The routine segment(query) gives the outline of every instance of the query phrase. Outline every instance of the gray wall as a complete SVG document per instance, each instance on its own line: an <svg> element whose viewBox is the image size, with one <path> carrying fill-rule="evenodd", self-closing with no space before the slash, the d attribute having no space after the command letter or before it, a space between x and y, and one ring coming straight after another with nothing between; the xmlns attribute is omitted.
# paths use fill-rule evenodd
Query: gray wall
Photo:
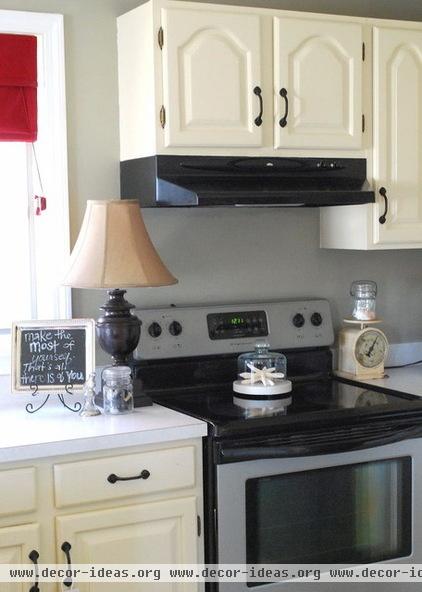
<svg viewBox="0 0 422 592"><path fill-rule="evenodd" d="M319 250L319 222L316 210L219 210L198 210L191 210L172 212L161 211L147 212L146 219L152 236L170 269L181 281L177 287L134 291L129 295L134 302L144 305L191 302L228 302L307 296L325 297L330 300L337 325L343 317L351 312L351 302L348 295L351 279L374 279L379 286L378 312L387 321L384 326L392 342L422 340L422 251L396 251L370 252Z"/></svg>
<svg viewBox="0 0 422 592"><path fill-rule="evenodd" d="M350 311L349 286L352 279L371 278L379 283L379 312L386 320L386 329L393 342L422 340L422 251L353 252L320 250L318 246L319 225L317 211L309 210L246 211L247 210L147 211L145 216L152 238L171 271L179 278L179 285L170 288L130 290L130 299L139 306L175 303L231 302L257 299L320 296L330 299L337 324ZM0 8L65 13L71 224L72 243L76 238L87 200L118 197L118 108L117 91L116 16L142 3L138 0L0 0ZM229 4L258 6L352 15L405 19L422 21L422 0L265 0L230 0ZM95 316L104 296L102 292L74 290L74 316Z"/></svg>
<svg viewBox="0 0 422 592"><path fill-rule="evenodd" d="M422 4L420 0L262 0L220 0L214 3L244 6L255 6L263 8L270 8L333 14L339 14L353 16L398 19L420 21L422 20ZM193 0L199 2L208 2L211 0ZM135 5L145 3L142 1L138 1Z"/></svg>

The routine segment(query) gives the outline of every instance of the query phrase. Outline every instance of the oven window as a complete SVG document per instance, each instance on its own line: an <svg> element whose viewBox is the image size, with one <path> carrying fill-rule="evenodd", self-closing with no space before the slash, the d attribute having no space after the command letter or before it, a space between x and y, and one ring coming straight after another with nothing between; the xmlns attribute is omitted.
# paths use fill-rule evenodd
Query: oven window
<svg viewBox="0 0 422 592"><path fill-rule="evenodd" d="M399 458L319 469L246 480L246 511L247 563L255 564L318 563L370 563L411 555L411 457Z"/></svg>

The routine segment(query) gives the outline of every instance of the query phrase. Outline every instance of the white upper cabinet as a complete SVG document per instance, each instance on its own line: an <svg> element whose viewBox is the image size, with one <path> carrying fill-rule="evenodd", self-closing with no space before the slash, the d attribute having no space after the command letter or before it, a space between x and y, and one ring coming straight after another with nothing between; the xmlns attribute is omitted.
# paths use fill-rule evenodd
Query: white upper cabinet
<svg viewBox="0 0 422 592"><path fill-rule="evenodd" d="M415 23L397 24L397 28L390 23L385 26L377 23L373 28L373 139L372 154L374 187L377 203L373 205L321 209L321 246L328 248L357 249L389 249L422 248L422 27Z"/></svg>
<svg viewBox="0 0 422 592"><path fill-rule="evenodd" d="M217 6L214 10L183 9L170 7L161 9L161 20L165 39L162 52L163 82L163 102L165 110L164 143L165 147L190 146L207 146L226 147L247 146L258 147L262 145L263 95L261 72L261 44L260 19L258 15L239 12L220 12Z"/></svg>
<svg viewBox="0 0 422 592"><path fill-rule="evenodd" d="M274 19L274 77L276 98L275 141L275 148L310 148L359 149L362 143L362 26L358 23L341 22L324 20L280 17Z"/></svg>
<svg viewBox="0 0 422 592"><path fill-rule="evenodd" d="M362 24L354 20L329 16L292 13L277 10L166 0L151 0L118 18L119 97L121 161L157 154L207 154L280 156L282 148L289 157L299 152L313 156L316 149L325 150L325 156L340 155L343 150L362 155Z"/></svg>
<svg viewBox="0 0 422 592"><path fill-rule="evenodd" d="M374 176L377 187L378 208L374 220L374 243L388 246L396 244L422 247L422 31L374 27ZM384 224L380 224L379 217L383 215L385 210L385 199L378 191L384 187L388 203L388 208Z"/></svg>
<svg viewBox="0 0 422 592"><path fill-rule="evenodd" d="M321 246L326 248L363 249L422 248L422 27L420 23L353 18L246 7L167 0L151 0L118 18L120 128L121 160L126 161L156 154L184 154L242 156L298 156L367 158L367 181L376 193L376 204L321 208Z"/></svg>

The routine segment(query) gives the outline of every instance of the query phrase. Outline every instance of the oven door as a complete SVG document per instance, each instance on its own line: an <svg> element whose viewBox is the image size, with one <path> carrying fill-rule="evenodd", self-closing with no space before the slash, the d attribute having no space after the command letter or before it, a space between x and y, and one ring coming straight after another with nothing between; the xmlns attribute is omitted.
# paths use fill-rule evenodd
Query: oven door
<svg viewBox="0 0 422 592"><path fill-rule="evenodd" d="M290 458L275 458L217 465L217 510L218 560L219 564L344 564L359 565L378 562L422 563L422 437L368 449L332 454ZM360 592L385 590L385 583L334 584L307 584L298 585L285 582L250 586L242 583L219 584L220 591L233 590L247 592L305 590L334 590L341 585L343 590L355 589L358 584ZM414 589L414 584L388 583L388 591L401 590Z"/></svg>

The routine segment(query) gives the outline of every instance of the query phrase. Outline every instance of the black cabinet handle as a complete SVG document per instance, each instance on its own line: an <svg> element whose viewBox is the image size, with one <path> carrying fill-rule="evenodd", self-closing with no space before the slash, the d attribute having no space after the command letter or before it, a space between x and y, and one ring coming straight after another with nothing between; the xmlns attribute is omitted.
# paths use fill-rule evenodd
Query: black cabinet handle
<svg viewBox="0 0 422 592"><path fill-rule="evenodd" d="M288 101L287 90L286 88L282 88L279 92L280 96L284 99L285 103L285 111L284 116L280 119L279 123L280 127L284 128L287 124L288 110Z"/></svg>
<svg viewBox="0 0 422 592"><path fill-rule="evenodd" d="M61 549L64 553L66 557L68 568L72 567L71 566L71 560L70 551L72 547L70 543L66 541L61 545ZM69 588L72 586L72 579L66 577L63 581L63 585Z"/></svg>
<svg viewBox="0 0 422 592"><path fill-rule="evenodd" d="M384 212L379 218L379 223L383 225L386 221L386 219L388 211L388 200L386 188L382 187L379 190L379 194L384 198L385 204L385 208Z"/></svg>
<svg viewBox="0 0 422 592"><path fill-rule="evenodd" d="M254 94L258 96L260 104L260 111L258 115L255 119L254 122L257 127L261 126L263 122L262 115L263 117L263 104L262 91L260 87L256 86L253 90Z"/></svg>
<svg viewBox="0 0 422 592"><path fill-rule="evenodd" d="M39 588L38 577L39 579L38 562L39 554L35 549L30 552L28 556L30 560L34 563L35 571L35 580L34 584L30 588L29 592L39 592Z"/></svg>
<svg viewBox="0 0 422 592"><path fill-rule="evenodd" d="M127 481L141 479L147 480L150 476L150 472L149 471L145 469L146 470L142 470L140 474L135 476L129 477L120 477L115 474L111 474L107 477L107 481L112 484L113 484L119 481Z"/></svg>

